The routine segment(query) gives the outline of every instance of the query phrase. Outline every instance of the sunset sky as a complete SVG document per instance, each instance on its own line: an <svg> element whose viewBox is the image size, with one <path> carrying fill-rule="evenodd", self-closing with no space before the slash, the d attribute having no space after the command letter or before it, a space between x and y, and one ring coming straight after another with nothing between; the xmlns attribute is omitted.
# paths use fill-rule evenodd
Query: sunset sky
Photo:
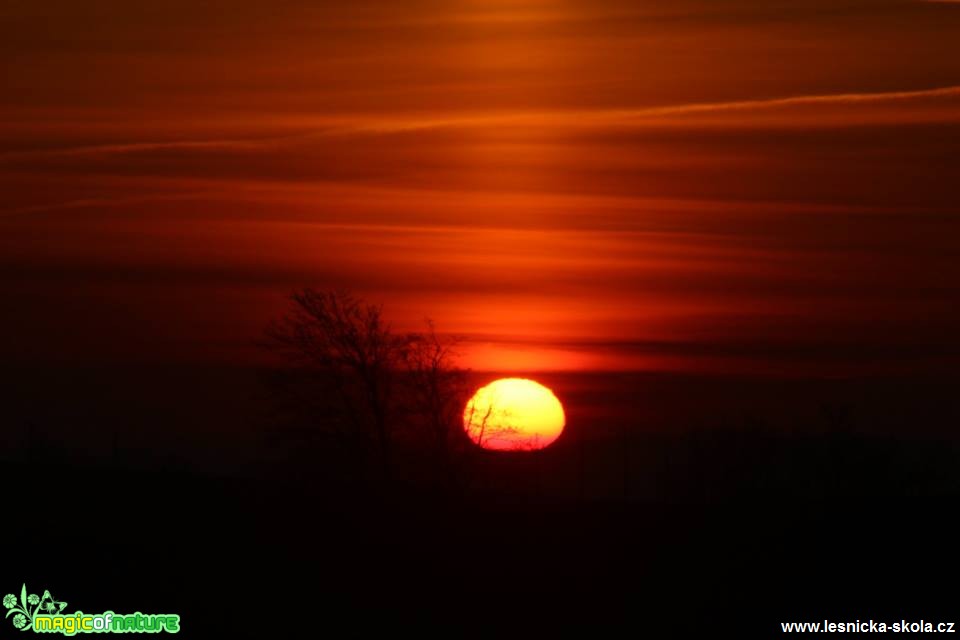
<svg viewBox="0 0 960 640"><path fill-rule="evenodd" d="M0 287L0 328L8 339L7 364L109 362L255 362L264 356L255 344L268 320L285 309L285 295L302 286L345 288L384 306L396 329L416 329L429 316L441 331L463 336L465 365L494 370L667 370L829 374L938 371L960 355L960 211L960 2L816 0L808 1L445 0L251 1L8 0L0 6Z"/></svg>

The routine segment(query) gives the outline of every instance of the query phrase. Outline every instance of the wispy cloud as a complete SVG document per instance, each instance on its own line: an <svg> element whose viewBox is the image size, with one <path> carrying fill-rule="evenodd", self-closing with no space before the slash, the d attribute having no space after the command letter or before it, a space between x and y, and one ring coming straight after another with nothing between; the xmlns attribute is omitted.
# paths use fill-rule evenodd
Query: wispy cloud
<svg viewBox="0 0 960 640"><path fill-rule="evenodd" d="M372 115L360 117L334 116L289 116L281 122L265 121L250 124L274 130L282 125L285 132L281 135L266 135L250 138L149 141L0 152L0 162L54 157L115 155L178 151L255 151L322 138L339 137L361 134L389 134L425 130L482 127L593 128L645 126L681 121L688 116L773 111L798 107L875 105L960 97L960 85L926 89L882 92L857 92L803 95L731 101L686 103L628 109L563 110L538 111L531 110L485 113L469 113L439 117L402 115L394 117ZM931 117L957 119L960 113L951 110ZM927 0L945 2L955 0Z"/></svg>
<svg viewBox="0 0 960 640"><path fill-rule="evenodd" d="M51 156L80 156L125 154L177 150L233 150L261 148L265 144L276 142L283 138L272 138L268 139L223 139L135 142L115 144L83 145L79 146L19 151L11 151L0 153L0 160L39 158Z"/></svg>
<svg viewBox="0 0 960 640"><path fill-rule="evenodd" d="M403 119L362 122L346 127L343 131L380 131L384 132L449 127L480 125L528 124L546 126L566 124L575 125L628 124L666 119L677 116L762 110L804 106L829 105L849 105L906 101L923 99L960 97L960 85L927 89L886 92L859 92L790 96L784 97L731 101L678 104L632 109L575 111L525 112L430 119Z"/></svg>
<svg viewBox="0 0 960 640"><path fill-rule="evenodd" d="M928 98L960 96L960 85L937 88L907 91L847 93L795 96L779 98L708 103L697 103L646 109L635 112L637 117L721 111L751 110L803 105L864 103L908 100Z"/></svg>

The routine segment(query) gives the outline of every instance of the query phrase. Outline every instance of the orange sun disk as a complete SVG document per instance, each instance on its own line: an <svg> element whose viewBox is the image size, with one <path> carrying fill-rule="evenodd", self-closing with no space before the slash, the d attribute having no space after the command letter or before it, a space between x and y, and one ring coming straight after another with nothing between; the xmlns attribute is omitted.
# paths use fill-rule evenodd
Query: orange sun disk
<svg viewBox="0 0 960 640"><path fill-rule="evenodd" d="M542 449L553 443L561 434L565 425L565 414L560 402L550 389L532 380L517 378L503 378L495 381L479 389L465 407L463 419L465 432L475 444L489 450L510 451L529 451Z"/></svg>

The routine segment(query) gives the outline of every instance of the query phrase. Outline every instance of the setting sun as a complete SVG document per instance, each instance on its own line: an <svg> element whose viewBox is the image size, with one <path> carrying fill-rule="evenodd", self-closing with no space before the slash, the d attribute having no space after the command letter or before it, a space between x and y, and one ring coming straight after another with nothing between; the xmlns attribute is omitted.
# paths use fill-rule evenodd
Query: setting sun
<svg viewBox="0 0 960 640"><path fill-rule="evenodd" d="M565 425L565 414L560 402L550 389L532 380L516 378L498 379L479 389L467 404L464 411L464 428L472 441L485 449L507 451L529 451L542 449L553 443L561 434Z"/></svg>

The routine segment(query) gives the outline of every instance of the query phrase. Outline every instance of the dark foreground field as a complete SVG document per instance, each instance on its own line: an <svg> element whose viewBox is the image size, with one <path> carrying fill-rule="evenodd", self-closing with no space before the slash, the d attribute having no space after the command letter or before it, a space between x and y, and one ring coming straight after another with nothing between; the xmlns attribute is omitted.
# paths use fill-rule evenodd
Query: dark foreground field
<svg viewBox="0 0 960 640"><path fill-rule="evenodd" d="M70 605L68 611L180 612L185 637L367 637L403 628L428 636L544 637L555 630L613 637L616 627L660 637L728 631L738 636L777 637L780 621L896 619L955 620L958 610L951 582L956 569L957 515L960 504L960 457L956 446L943 440L894 440L847 436L807 438L714 433L709 438L649 439L649 459L673 459L673 467L660 466L658 497L557 495L546 492L543 479L550 457L490 458L480 473L494 473L502 482L444 495L397 483L391 491L337 487L310 469L274 469L270 474L216 475L178 469L140 471L117 464L10 462L3 469L6 499L4 590L47 588Z"/></svg>
<svg viewBox="0 0 960 640"><path fill-rule="evenodd" d="M960 502L960 453L956 385L948 380L780 380L634 375L544 378L567 404L569 428L555 445L538 454L496 454L473 451L467 477L439 483L420 460L399 454L389 484L364 473L321 437L278 425L265 406L257 375L237 371L92 370L68 372L19 370L4 375L7 414L0 485L4 496L4 593L16 593L22 583L69 602L67 611L180 613L184 637L367 637L401 628L426 636L542 637L575 629L593 637L622 637L620 627L639 637L690 637L691 631L777 638L781 621L956 620L957 525Z"/></svg>

